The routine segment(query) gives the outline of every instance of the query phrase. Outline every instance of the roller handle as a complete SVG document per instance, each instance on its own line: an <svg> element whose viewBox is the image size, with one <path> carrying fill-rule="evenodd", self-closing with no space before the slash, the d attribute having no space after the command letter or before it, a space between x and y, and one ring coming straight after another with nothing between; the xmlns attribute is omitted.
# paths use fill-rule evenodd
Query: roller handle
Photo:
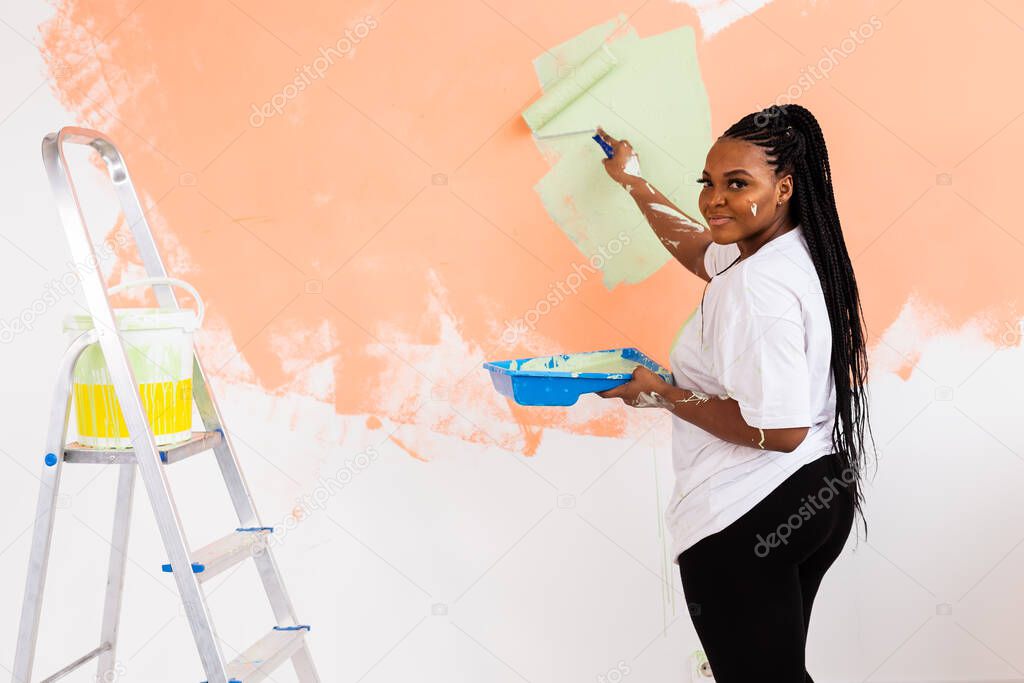
<svg viewBox="0 0 1024 683"><path fill-rule="evenodd" d="M612 146L603 139L599 134L595 134L593 138L601 147L605 153L608 158L613 158L614 154L614 150Z"/></svg>

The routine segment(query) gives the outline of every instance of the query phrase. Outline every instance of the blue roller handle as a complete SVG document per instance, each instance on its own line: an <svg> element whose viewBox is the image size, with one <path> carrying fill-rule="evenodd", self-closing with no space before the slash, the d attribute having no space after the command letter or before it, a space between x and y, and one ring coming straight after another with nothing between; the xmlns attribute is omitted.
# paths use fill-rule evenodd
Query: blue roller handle
<svg viewBox="0 0 1024 683"><path fill-rule="evenodd" d="M612 158L614 155L614 151L613 147L602 138L599 134L595 134L593 138L601 147L605 153L608 158Z"/></svg>

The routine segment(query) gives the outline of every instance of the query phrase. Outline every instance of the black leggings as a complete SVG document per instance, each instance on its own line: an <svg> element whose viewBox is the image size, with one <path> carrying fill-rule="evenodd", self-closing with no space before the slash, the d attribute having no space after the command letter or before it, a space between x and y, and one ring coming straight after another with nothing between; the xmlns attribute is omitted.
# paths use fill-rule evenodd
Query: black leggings
<svg viewBox="0 0 1024 683"><path fill-rule="evenodd" d="M826 455L802 466L756 506L726 528L699 541L678 556L683 588L693 623L717 683L814 683L805 668L805 647L813 600L825 573L840 554L851 531L854 513L852 493L841 473L836 455Z"/></svg>

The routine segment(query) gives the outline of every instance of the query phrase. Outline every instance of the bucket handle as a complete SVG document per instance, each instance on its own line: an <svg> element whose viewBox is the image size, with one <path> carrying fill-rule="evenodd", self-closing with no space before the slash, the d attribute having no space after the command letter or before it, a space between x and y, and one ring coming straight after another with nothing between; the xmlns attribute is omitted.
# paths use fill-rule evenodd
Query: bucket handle
<svg viewBox="0 0 1024 683"><path fill-rule="evenodd" d="M197 308L197 328L201 327L205 312L205 305L201 297L195 287L183 280L169 277L147 277L141 279L123 282L113 286L108 289L108 294L112 294L127 288L148 285L174 285L182 288L189 292L195 301Z"/></svg>

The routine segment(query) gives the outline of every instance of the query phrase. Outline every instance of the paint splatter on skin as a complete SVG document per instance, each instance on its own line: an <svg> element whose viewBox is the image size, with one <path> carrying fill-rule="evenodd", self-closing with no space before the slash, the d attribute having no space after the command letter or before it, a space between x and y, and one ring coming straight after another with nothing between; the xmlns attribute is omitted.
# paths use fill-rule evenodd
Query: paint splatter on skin
<svg viewBox="0 0 1024 683"><path fill-rule="evenodd" d="M752 215L756 216L757 214L758 206L756 202L752 202L750 208Z"/></svg>
<svg viewBox="0 0 1024 683"><path fill-rule="evenodd" d="M764 449L765 437L764 431L762 428L758 428L758 430L760 434L760 441L758 445L759 448Z"/></svg>
<svg viewBox="0 0 1024 683"><path fill-rule="evenodd" d="M710 396L702 392L690 390L690 397L682 399L677 399L674 404L694 402L700 405L710 401Z"/></svg>
<svg viewBox="0 0 1024 683"><path fill-rule="evenodd" d="M648 206L653 210L663 214L671 218L676 222L682 225L681 229L690 230L700 232L704 231L704 226L692 221L680 212L673 208L659 203L652 203Z"/></svg>
<svg viewBox="0 0 1024 683"><path fill-rule="evenodd" d="M666 407L666 400L656 392L640 392L633 404L634 407L641 408L659 408Z"/></svg>
<svg viewBox="0 0 1024 683"><path fill-rule="evenodd" d="M635 153L631 153L623 169L626 174L639 178L641 178L642 174L640 169L638 157Z"/></svg>
<svg viewBox="0 0 1024 683"><path fill-rule="evenodd" d="M691 391L690 396L685 398L672 401L664 397L657 392L639 392L636 401L632 404L638 408L646 408L653 407L664 408L672 412L677 404L694 402L700 405L711 399L708 395L697 391Z"/></svg>

